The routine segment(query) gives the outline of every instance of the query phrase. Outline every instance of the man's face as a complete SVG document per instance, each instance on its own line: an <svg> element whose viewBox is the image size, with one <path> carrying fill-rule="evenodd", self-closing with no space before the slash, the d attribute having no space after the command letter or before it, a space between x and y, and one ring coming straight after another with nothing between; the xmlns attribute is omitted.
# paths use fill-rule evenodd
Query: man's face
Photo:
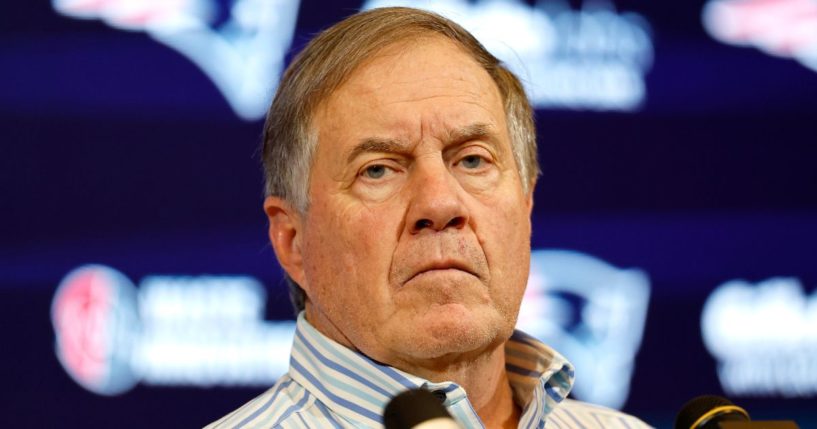
<svg viewBox="0 0 817 429"><path fill-rule="evenodd" d="M397 367L479 353L503 343L512 331L529 272L531 196L524 194L512 150L500 93L487 72L448 40L435 37L392 46L362 66L317 109L313 124L318 132L318 144L313 163L309 193L310 207L303 220L300 235L304 271L293 275L308 293L307 318L318 329L342 344L358 349L370 357Z"/></svg>

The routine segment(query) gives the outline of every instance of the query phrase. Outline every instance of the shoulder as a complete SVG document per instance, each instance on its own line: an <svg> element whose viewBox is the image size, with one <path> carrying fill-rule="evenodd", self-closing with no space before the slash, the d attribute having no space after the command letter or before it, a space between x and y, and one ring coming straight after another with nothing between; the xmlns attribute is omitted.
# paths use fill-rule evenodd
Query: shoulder
<svg viewBox="0 0 817 429"><path fill-rule="evenodd" d="M303 420L299 415L314 404L314 397L305 389L296 383L288 376L284 376L271 388L234 411L218 420L206 426L205 429L260 428L279 428L298 427L299 420Z"/></svg>
<svg viewBox="0 0 817 429"><path fill-rule="evenodd" d="M579 401L569 399L565 399L553 411L548 419L554 422L553 428L571 428L575 427L590 428L612 428L647 429L652 427L638 418L610 408Z"/></svg>

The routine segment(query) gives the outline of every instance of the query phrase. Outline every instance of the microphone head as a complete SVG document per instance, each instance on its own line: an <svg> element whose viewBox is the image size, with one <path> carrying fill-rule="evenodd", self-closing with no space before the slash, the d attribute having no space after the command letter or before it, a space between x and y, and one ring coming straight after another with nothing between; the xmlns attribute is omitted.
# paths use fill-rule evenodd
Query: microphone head
<svg viewBox="0 0 817 429"><path fill-rule="evenodd" d="M437 418L446 418L451 419L451 416L436 397L428 391L423 389L413 389L401 393L392 398L385 408L383 418L383 422L386 429L410 429L424 422Z"/></svg>
<svg viewBox="0 0 817 429"><path fill-rule="evenodd" d="M750 421L748 413L741 408L736 406L729 399L714 395L703 395L692 399L686 403L676 417L674 429L701 429L718 428L717 422L722 421Z"/></svg>

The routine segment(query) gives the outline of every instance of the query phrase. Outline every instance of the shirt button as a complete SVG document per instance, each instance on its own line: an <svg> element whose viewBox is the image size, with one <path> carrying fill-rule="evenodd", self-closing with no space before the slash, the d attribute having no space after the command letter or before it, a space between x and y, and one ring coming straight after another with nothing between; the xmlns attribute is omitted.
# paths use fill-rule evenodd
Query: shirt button
<svg viewBox="0 0 817 429"><path fill-rule="evenodd" d="M441 404L445 402L447 398L446 393L442 390L435 390L431 392L432 394Z"/></svg>

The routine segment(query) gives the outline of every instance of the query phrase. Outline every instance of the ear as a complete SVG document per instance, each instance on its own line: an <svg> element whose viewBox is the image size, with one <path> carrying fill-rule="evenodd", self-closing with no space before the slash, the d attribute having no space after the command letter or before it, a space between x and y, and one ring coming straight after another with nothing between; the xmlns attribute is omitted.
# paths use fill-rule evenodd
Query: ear
<svg viewBox="0 0 817 429"><path fill-rule="evenodd" d="M532 215L532 211L534 203L534 194L536 182L535 178L530 185L530 187L527 195L526 196L526 202L528 214L528 219Z"/></svg>
<svg viewBox="0 0 817 429"><path fill-rule="evenodd" d="M279 197L270 196L265 199L263 206L269 221L269 237L279 263L293 280L303 287L305 278L304 274L302 248L301 244L303 231L302 227L303 223L300 213L287 202Z"/></svg>

